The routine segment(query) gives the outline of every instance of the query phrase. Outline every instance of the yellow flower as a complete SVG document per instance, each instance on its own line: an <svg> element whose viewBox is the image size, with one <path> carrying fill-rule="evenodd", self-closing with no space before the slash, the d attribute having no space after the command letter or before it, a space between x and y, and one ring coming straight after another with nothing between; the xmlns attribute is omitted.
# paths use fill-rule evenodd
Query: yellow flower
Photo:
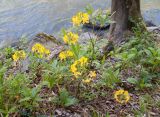
<svg viewBox="0 0 160 117"><path fill-rule="evenodd" d="M74 72L74 75L77 79L78 77L79 76L82 74L79 72Z"/></svg>
<svg viewBox="0 0 160 117"><path fill-rule="evenodd" d="M50 50L49 49L45 49L45 54L48 55L50 54Z"/></svg>
<svg viewBox="0 0 160 117"><path fill-rule="evenodd" d="M68 57L73 57L74 55L72 51L68 50L69 51L64 51L59 54L59 58L62 60L64 60Z"/></svg>
<svg viewBox="0 0 160 117"><path fill-rule="evenodd" d="M94 78L97 76L96 72L94 71L90 71L89 76L89 77Z"/></svg>
<svg viewBox="0 0 160 117"><path fill-rule="evenodd" d="M66 59L66 54L63 52L62 51L59 55L59 58L62 60Z"/></svg>
<svg viewBox="0 0 160 117"><path fill-rule="evenodd" d="M80 26L81 22L81 18L78 17L78 16L74 16L73 15L72 20L73 25Z"/></svg>
<svg viewBox="0 0 160 117"><path fill-rule="evenodd" d="M16 51L12 56L13 60L16 61L21 60L26 58L26 53L22 50L18 51Z"/></svg>
<svg viewBox="0 0 160 117"><path fill-rule="evenodd" d="M32 48L32 50L33 52L42 53L44 52L44 46L39 43L36 43Z"/></svg>
<svg viewBox="0 0 160 117"><path fill-rule="evenodd" d="M68 35L66 35L68 34L64 35L63 39L64 43L68 43L69 41Z"/></svg>
<svg viewBox="0 0 160 117"><path fill-rule="evenodd" d="M122 103L127 103L129 101L130 97L130 96L128 92L129 91L126 91L121 89L117 91L114 93L114 98L115 98L117 102Z"/></svg>
<svg viewBox="0 0 160 117"><path fill-rule="evenodd" d="M63 39L65 43L69 44L73 44L77 43L79 37L78 34L72 33L73 32L69 32L65 35L64 35Z"/></svg>
<svg viewBox="0 0 160 117"><path fill-rule="evenodd" d="M84 57L79 58L81 59L75 61L71 66L70 70L74 75L76 77L82 74L79 72L78 73L78 68L81 69L80 67L82 67L86 65L88 61L88 58ZM81 66L78 66L79 65Z"/></svg>
<svg viewBox="0 0 160 117"><path fill-rule="evenodd" d="M90 83L92 79L90 78L84 80L83 78L82 82L85 83Z"/></svg>
<svg viewBox="0 0 160 117"><path fill-rule="evenodd" d="M77 72L76 64L77 65L76 63L75 63L71 65L71 72L75 73L76 72Z"/></svg>
<svg viewBox="0 0 160 117"><path fill-rule="evenodd" d="M79 60L81 66L85 66L83 65L87 64L88 60L89 59L85 57L81 57Z"/></svg>
<svg viewBox="0 0 160 117"><path fill-rule="evenodd" d="M78 71L77 66L79 62L80 61L75 61L71 66L70 71L71 69L71 71L74 75L76 78L80 75L82 74L79 72Z"/></svg>
<svg viewBox="0 0 160 117"><path fill-rule="evenodd" d="M80 26L81 22L82 24L89 23L89 15L87 13L79 12L74 16L72 17L72 21L73 25L78 26Z"/></svg>
<svg viewBox="0 0 160 117"><path fill-rule="evenodd" d="M87 13L83 13L82 16L82 22L83 24L88 23L89 23L89 15Z"/></svg>
<svg viewBox="0 0 160 117"><path fill-rule="evenodd" d="M50 54L50 50L46 48L41 44L40 43L36 43L32 48L32 52L36 52L37 53L41 55L39 56L48 55Z"/></svg>
<svg viewBox="0 0 160 117"><path fill-rule="evenodd" d="M79 36L76 34L70 33L70 43L71 43L75 44L78 40Z"/></svg>
<svg viewBox="0 0 160 117"><path fill-rule="evenodd" d="M69 57L73 57L74 55L75 54L71 51L70 50L66 51L67 56Z"/></svg>

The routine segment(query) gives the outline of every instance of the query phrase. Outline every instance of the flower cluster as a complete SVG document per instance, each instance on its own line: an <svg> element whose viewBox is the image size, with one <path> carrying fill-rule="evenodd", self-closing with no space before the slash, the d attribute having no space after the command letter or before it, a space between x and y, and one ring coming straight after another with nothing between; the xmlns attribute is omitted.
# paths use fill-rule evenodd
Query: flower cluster
<svg viewBox="0 0 160 117"><path fill-rule="evenodd" d="M64 51L59 54L59 56L60 60L64 60L68 57L73 57L74 55L72 51L68 50L69 51Z"/></svg>
<svg viewBox="0 0 160 117"><path fill-rule="evenodd" d="M90 71L89 76L89 77L94 78L97 76L96 71Z"/></svg>
<svg viewBox="0 0 160 117"><path fill-rule="evenodd" d="M89 59L85 57L81 57L78 61L79 61L81 67L85 66L87 64L88 60Z"/></svg>
<svg viewBox="0 0 160 117"><path fill-rule="evenodd" d="M74 17L73 15L72 20L73 25L77 26L81 26L79 25L81 24L89 23L89 15L86 13L81 12L77 13Z"/></svg>
<svg viewBox="0 0 160 117"><path fill-rule="evenodd" d="M114 98L115 98L117 102L122 103L127 103L129 101L130 97L130 96L128 92L129 91L126 91L121 89L117 91L114 93Z"/></svg>
<svg viewBox="0 0 160 117"><path fill-rule="evenodd" d="M37 43L32 47L32 52L35 52L41 55L39 56L42 57L46 55L49 55L50 54L50 50L49 50L42 45L43 44Z"/></svg>
<svg viewBox="0 0 160 117"><path fill-rule="evenodd" d="M79 37L78 34L72 33L73 32L69 32L65 34L63 38L64 42L67 44L73 44L77 43Z"/></svg>
<svg viewBox="0 0 160 117"><path fill-rule="evenodd" d="M26 53L22 50L18 50L20 51L16 51L12 56L13 60L17 62L19 60L25 59L26 57Z"/></svg>
<svg viewBox="0 0 160 117"><path fill-rule="evenodd" d="M77 60L72 64L70 69L72 73L73 73L76 78L80 75L81 75L81 72L78 71L78 68L82 67L81 68L85 66L88 62L88 58L84 57L82 57L78 60Z"/></svg>
<svg viewBox="0 0 160 117"><path fill-rule="evenodd" d="M94 77L95 79L97 75L96 72L97 71L90 71L88 76L90 77L86 79L81 80L84 82L82 83L90 83Z"/></svg>

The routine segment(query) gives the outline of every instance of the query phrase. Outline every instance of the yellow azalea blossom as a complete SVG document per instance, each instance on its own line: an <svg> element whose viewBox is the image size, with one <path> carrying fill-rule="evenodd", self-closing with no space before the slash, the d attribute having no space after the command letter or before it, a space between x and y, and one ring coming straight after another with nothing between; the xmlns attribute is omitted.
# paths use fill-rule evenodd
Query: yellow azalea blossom
<svg viewBox="0 0 160 117"><path fill-rule="evenodd" d="M72 19L73 25L80 26L81 22L81 18L77 17L78 16L73 16Z"/></svg>
<svg viewBox="0 0 160 117"><path fill-rule="evenodd" d="M68 57L73 57L74 55L72 51L68 50L69 51L64 51L59 54L59 58L62 60L64 60Z"/></svg>
<svg viewBox="0 0 160 117"><path fill-rule="evenodd" d="M16 61L21 60L26 58L26 53L22 50L18 51L16 51L12 56L13 60Z"/></svg>
<svg viewBox="0 0 160 117"><path fill-rule="evenodd" d="M50 50L46 48L41 44L40 43L36 43L32 48L32 52L36 52L37 53L41 55L39 56L48 55L50 54Z"/></svg>
<svg viewBox="0 0 160 117"><path fill-rule="evenodd" d="M128 92L129 91L126 91L121 89L117 91L114 93L114 98L115 98L117 102L122 103L126 103L130 100L130 96Z"/></svg>
<svg viewBox="0 0 160 117"><path fill-rule="evenodd" d="M88 60L89 59L85 57L81 57L79 60L81 66L85 66L83 65L87 64Z"/></svg>
<svg viewBox="0 0 160 117"><path fill-rule="evenodd" d="M78 38L79 38L78 34L72 33L73 32L68 32L68 33L64 35L63 39L66 44L74 44L78 42Z"/></svg>
<svg viewBox="0 0 160 117"><path fill-rule="evenodd" d="M90 71L89 76L89 77L94 78L97 76L96 71Z"/></svg>
<svg viewBox="0 0 160 117"><path fill-rule="evenodd" d="M76 73L74 72L78 72L77 71L76 65L78 65L74 63L74 64L71 65L71 72Z"/></svg>
<svg viewBox="0 0 160 117"><path fill-rule="evenodd" d="M74 55L75 54L71 51L70 50L66 51L67 56L69 57L73 57Z"/></svg>
<svg viewBox="0 0 160 117"><path fill-rule="evenodd" d="M66 59L66 54L63 52L62 51L59 55L59 58L62 60Z"/></svg>
<svg viewBox="0 0 160 117"><path fill-rule="evenodd" d="M84 80L83 78L82 82L85 83L89 83L93 80L90 78Z"/></svg>
<svg viewBox="0 0 160 117"><path fill-rule="evenodd" d="M50 54L50 50L45 48L45 54L48 55Z"/></svg>
<svg viewBox="0 0 160 117"><path fill-rule="evenodd" d="M82 22L83 24L88 23L89 23L89 15L87 13L83 13L82 18Z"/></svg>
<svg viewBox="0 0 160 117"><path fill-rule="evenodd" d="M78 60L76 61L72 64L70 69L72 73L73 73L76 78L80 75L82 74L79 72L78 71L77 66L79 62Z"/></svg>
<svg viewBox="0 0 160 117"><path fill-rule="evenodd" d="M80 75L82 74L79 72L78 73L78 69L76 67L77 64L75 63L71 65L71 71L74 75L76 78Z"/></svg>
<svg viewBox="0 0 160 117"><path fill-rule="evenodd" d="M89 15L87 13L79 12L74 16L72 17L72 21L73 25L77 26L81 26L79 25L81 24L89 23Z"/></svg>
<svg viewBox="0 0 160 117"><path fill-rule="evenodd" d="M63 39L64 43L69 43L69 38L67 34L65 35L64 35Z"/></svg>
<svg viewBox="0 0 160 117"><path fill-rule="evenodd" d="M44 53L44 48L45 48L42 44L38 43L36 43L32 48L32 52L43 53Z"/></svg>
<svg viewBox="0 0 160 117"><path fill-rule="evenodd" d="M88 60L88 58L84 57L82 57L78 60L77 60L71 65L70 70L74 75L76 77L80 75L82 74L79 72L78 73L78 68L76 67L83 67L87 64ZM79 65L81 66L78 66Z"/></svg>
<svg viewBox="0 0 160 117"><path fill-rule="evenodd" d="M79 72L74 72L74 75L77 79L78 77L79 76L82 74Z"/></svg>

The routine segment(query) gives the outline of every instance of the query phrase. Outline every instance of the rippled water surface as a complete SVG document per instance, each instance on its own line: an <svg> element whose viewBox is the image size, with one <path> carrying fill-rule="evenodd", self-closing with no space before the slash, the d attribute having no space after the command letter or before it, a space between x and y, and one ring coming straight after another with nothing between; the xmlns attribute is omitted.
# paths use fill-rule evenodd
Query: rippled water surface
<svg viewBox="0 0 160 117"><path fill-rule="evenodd" d="M90 4L96 8L109 8L110 6L110 0L0 0L0 47L4 46L4 45L12 43L19 40L17 39L21 37L23 34L27 35L29 39L30 38L34 36L36 34L40 32L45 32L50 34L54 34L56 35L62 27L68 27L70 24L70 17L78 11L85 9L83 8L89 4ZM142 11L148 10L151 9L160 9L160 0L141 0L142 2ZM160 26L160 22L158 22L159 24ZM159 16L160 18L160 13Z"/></svg>

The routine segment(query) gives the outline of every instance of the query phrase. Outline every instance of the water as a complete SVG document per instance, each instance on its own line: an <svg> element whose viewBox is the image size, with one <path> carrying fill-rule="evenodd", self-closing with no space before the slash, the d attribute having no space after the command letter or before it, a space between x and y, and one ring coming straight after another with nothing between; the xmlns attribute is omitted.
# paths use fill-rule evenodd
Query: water
<svg viewBox="0 0 160 117"><path fill-rule="evenodd" d="M80 10L84 10L84 7L90 4L95 8L109 8L110 6L110 0L0 0L0 48L8 44L18 41L19 38L23 35L25 35L30 39L35 35L38 33L43 32L56 35L60 30L63 27L67 27L71 25L70 20L70 19L76 12ZM160 0L141 0L142 2L142 11L154 8L155 9L160 9ZM156 23L160 25L160 22L159 21ZM150 19L153 19L154 15L153 17Z"/></svg>

